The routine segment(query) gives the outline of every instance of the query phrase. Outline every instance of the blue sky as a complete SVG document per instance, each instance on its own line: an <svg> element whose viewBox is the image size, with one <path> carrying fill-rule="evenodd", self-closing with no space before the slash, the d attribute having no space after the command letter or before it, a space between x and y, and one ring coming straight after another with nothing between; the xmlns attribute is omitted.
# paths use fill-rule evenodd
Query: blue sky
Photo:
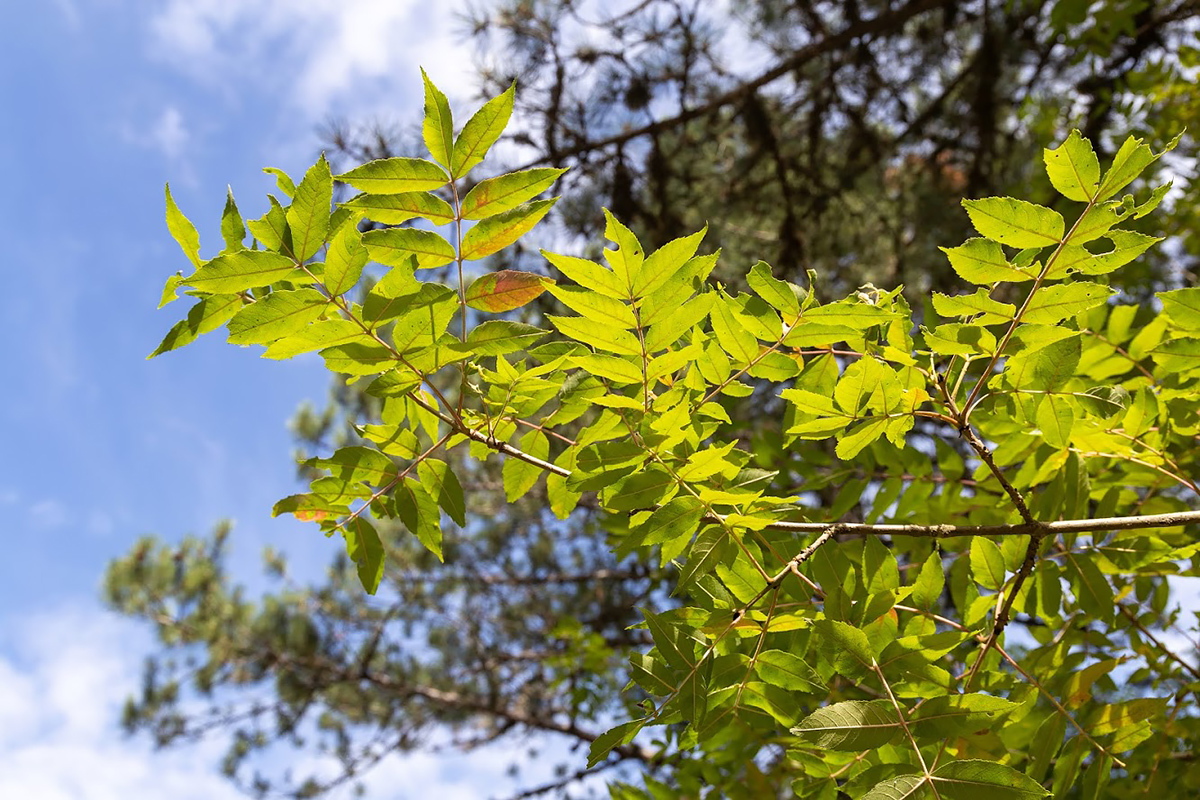
<svg viewBox="0 0 1200 800"><path fill-rule="evenodd" d="M176 201L200 228L203 253L214 254L226 186L231 183L245 217L261 215L274 181L259 170L272 165L298 175L317 157L317 127L332 117L413 122L421 107L419 64L453 97L470 100L470 54L455 48L453 4L399 0L153 0L47 0L13 5L0 32L0 169L9 176L0 192L0 229L8 249L2 270L12 291L1 318L6 377L0 412L6 434L0 471L0 507L6 518L0 567L0 797L103 800L120 797L222 798L240 796L217 775L218 750L208 745L155 755L144 740L127 740L115 729L121 701L137 684L149 639L144 628L104 613L96 599L103 567L145 533L171 540L208 530L219 518L234 517L237 574L253 579L264 545L282 548L301 568L323 566L335 546L307 525L268 516L273 501L295 490L286 421L303 399L323 401L328 375L314 359L272 363L214 338L148 362L145 356L186 309L186 301L155 311L164 279L186 263L164 225L163 183L170 180ZM480 786L495 790L513 752L497 749L474 757L469 767L424 755L397 761L379 771L374 797L403 797L397 786L436 788L446 798L481 796Z"/></svg>

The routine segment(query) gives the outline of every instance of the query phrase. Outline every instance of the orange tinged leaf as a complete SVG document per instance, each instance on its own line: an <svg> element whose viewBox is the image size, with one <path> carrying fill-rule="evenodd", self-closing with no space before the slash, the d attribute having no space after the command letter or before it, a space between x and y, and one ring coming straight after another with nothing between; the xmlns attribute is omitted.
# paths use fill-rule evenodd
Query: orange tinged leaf
<svg viewBox="0 0 1200 800"><path fill-rule="evenodd" d="M487 274L474 281L466 292L466 301L469 306L478 310L496 313L516 309L528 303L544 292L548 286L554 283L551 279L536 274L512 270L503 270Z"/></svg>

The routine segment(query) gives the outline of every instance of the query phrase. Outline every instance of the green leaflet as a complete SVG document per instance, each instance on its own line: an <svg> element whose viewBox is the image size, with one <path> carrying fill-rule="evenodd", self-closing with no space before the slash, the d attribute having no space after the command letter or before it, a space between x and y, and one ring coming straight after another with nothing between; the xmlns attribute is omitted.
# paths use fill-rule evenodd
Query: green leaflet
<svg viewBox="0 0 1200 800"><path fill-rule="evenodd" d="M963 200L962 203L977 231L986 238L1002 244L1020 248L1030 248L1056 245L1062 240L1065 228L1062 216L1053 210L1024 201L1003 197L993 197L976 200Z"/></svg>
<svg viewBox="0 0 1200 800"><path fill-rule="evenodd" d="M487 320L471 330L466 341L467 346L473 354L481 356L496 356L526 349L546 335L547 331L527 324L505 320Z"/></svg>
<svg viewBox="0 0 1200 800"><path fill-rule="evenodd" d="M203 298L190 309L186 318L173 326L156 349L146 358L152 358L190 343L200 336L224 325L244 305L241 295L231 295L215 295Z"/></svg>
<svg viewBox="0 0 1200 800"><path fill-rule="evenodd" d="M357 226L357 218L353 218L339 229L331 239L326 258L322 281L331 296L339 296L347 292L357 284L368 259L368 255Z"/></svg>
<svg viewBox="0 0 1200 800"><path fill-rule="evenodd" d="M291 238L291 250L297 261L304 262L314 256L323 244L329 231L332 196L332 180L329 166L323 154L317 163L307 171L305 176L297 187L292 204L285 213Z"/></svg>
<svg viewBox="0 0 1200 800"><path fill-rule="evenodd" d="M473 186L463 199L461 208L463 219L472 220L484 219L515 208L545 192L567 170L554 168L536 168L507 174L484 180Z"/></svg>
<svg viewBox="0 0 1200 800"><path fill-rule="evenodd" d="M333 318L335 319L320 319L287 336L281 337L270 343L263 352L264 359L290 359L303 353L308 353L341 344L356 342L369 345L374 339L362 332L362 327L354 321L347 319Z"/></svg>
<svg viewBox="0 0 1200 800"><path fill-rule="evenodd" d="M835 388L834 396L843 411L853 416L862 416L864 411L873 411L881 414L890 412L901 403L902 387L893 369L874 358L866 357L857 360L844 371Z"/></svg>
<svg viewBox="0 0 1200 800"><path fill-rule="evenodd" d="M1021 282L1034 280L1039 272L1033 266L1021 267L1007 260L999 243L983 238L971 238L956 248L939 247L947 256L955 272L966 281L977 284L988 285L998 282Z"/></svg>
<svg viewBox="0 0 1200 800"><path fill-rule="evenodd" d="M462 241L461 255L464 260L475 260L491 255L513 243L537 224L556 202L557 198L531 202L487 218L481 221L467 231Z"/></svg>
<svg viewBox="0 0 1200 800"><path fill-rule="evenodd" d="M970 322L975 325L990 325L1011 321L1016 310L1014 305L993 300L989 295L989 290L980 288L972 295L949 296L934 292L931 299L935 310L942 317L974 317Z"/></svg>
<svg viewBox="0 0 1200 800"><path fill-rule="evenodd" d="M388 483L397 476L397 468L393 462L377 450L363 446L351 446L339 449L327 458L314 458L305 463L309 466L330 471L331 475L346 483L362 482L372 486L380 486Z"/></svg>
<svg viewBox="0 0 1200 800"><path fill-rule="evenodd" d="M640 268L631 278L631 293L636 298L643 298L661 288L693 257L707 230L706 226L702 230L692 235L675 239L667 243L645 259Z"/></svg>
<svg viewBox="0 0 1200 800"><path fill-rule="evenodd" d="M552 315L546 316L564 335L609 353L640 356L642 351L641 346L636 337L628 331L615 327L604 327L582 317L563 317Z"/></svg>
<svg viewBox="0 0 1200 800"><path fill-rule="evenodd" d="M1022 321L1032 324L1055 324L1102 304L1113 294L1113 290L1106 286L1089 282L1074 282L1069 284L1041 287L1034 295L1027 308Z"/></svg>
<svg viewBox="0 0 1200 800"><path fill-rule="evenodd" d="M177 206L171 194L169 184L165 184L166 219L168 230L188 258L196 268L201 267L201 260L199 254L200 245L198 231Z"/></svg>
<svg viewBox="0 0 1200 800"><path fill-rule="evenodd" d="M828 690L820 677L808 662L794 654L779 650L766 650L758 654L755 664L756 673L766 682L787 690L805 693L823 694Z"/></svg>
<svg viewBox="0 0 1200 800"><path fill-rule="evenodd" d="M992 591L999 591L1005 583L1005 567L1004 560L999 547L992 541L983 537L975 537L971 539L970 550L970 563L972 575L978 584Z"/></svg>
<svg viewBox="0 0 1200 800"><path fill-rule="evenodd" d="M641 546L649 546L689 539L697 530L701 518L705 512L704 504L694 497L687 496L674 498L653 512L647 521L632 534L638 537L638 541Z"/></svg>
<svg viewBox="0 0 1200 800"><path fill-rule="evenodd" d="M1132 261L1162 239L1130 231L1111 231L1104 236L1114 244L1112 250L1095 254L1089 259L1079 264L1077 268L1080 273L1091 275L1106 274Z"/></svg>
<svg viewBox="0 0 1200 800"><path fill-rule="evenodd" d="M891 741L901 730L897 713L891 702L887 700L844 701L821 708L804 718L791 732L822 749L852 751L859 751L879 748Z"/></svg>
<svg viewBox="0 0 1200 800"><path fill-rule="evenodd" d="M224 252L232 252L244 249L243 241L246 235L245 224L236 205L231 186L227 191L226 204L222 214L221 223L221 233L226 246Z"/></svg>
<svg viewBox="0 0 1200 800"><path fill-rule="evenodd" d="M643 379L641 366L623 357L600 354L588 354L571 357L571 362L591 374L610 381L618 385L641 384Z"/></svg>
<svg viewBox="0 0 1200 800"><path fill-rule="evenodd" d="M629 295L615 274L598 264L584 259L561 255L542 250L541 253L547 260L564 274L582 286L614 299L621 300L629 299Z"/></svg>
<svg viewBox="0 0 1200 800"><path fill-rule="evenodd" d="M682 337L687 335L709 315L717 297L716 293L705 293L689 300L653 324L645 335L646 351L653 353L672 345Z"/></svg>
<svg viewBox="0 0 1200 800"><path fill-rule="evenodd" d="M269 285L284 280L300 282L311 282L311 278L298 268L291 258L273 252L244 250L219 256L204 264L192 275L185 278L183 283L199 291L216 294L231 294Z"/></svg>
<svg viewBox="0 0 1200 800"><path fill-rule="evenodd" d="M770 266L763 261L759 261L752 267L747 276L748 285L765 301L785 315L785 318L796 317L800 312L799 299L791 284L775 279L772 274Z"/></svg>
<svg viewBox="0 0 1200 800"><path fill-rule="evenodd" d="M286 197L291 198L295 196L296 192L296 187L292 179L284 171L277 168L265 167L262 171L267 174L272 175L276 180L276 184L278 188Z"/></svg>
<svg viewBox="0 0 1200 800"><path fill-rule="evenodd" d="M1200 367L1200 338L1193 338L1189 337L1169 340L1155 347L1152 353L1155 362L1163 369L1172 373L1190 373Z"/></svg>
<svg viewBox="0 0 1200 800"><path fill-rule="evenodd" d="M160 309L172 302L178 299L177 288L182 285L183 277L182 272L177 272L171 276L165 282L158 307Z"/></svg>
<svg viewBox="0 0 1200 800"><path fill-rule="evenodd" d="M523 496L532 488L542 473L542 468L515 457L507 456L502 467L504 488L507 500L511 503ZM549 440L542 431L534 429L524 434L519 440L518 449L530 456L543 460L549 459Z"/></svg>
<svg viewBox="0 0 1200 800"><path fill-rule="evenodd" d="M426 458L419 463L417 468L421 483L437 495L438 504L460 527L466 525L466 510L463 490L453 470L443 461L432 458Z"/></svg>
<svg viewBox="0 0 1200 800"><path fill-rule="evenodd" d="M640 274L644 260L643 248L632 231L614 217L608 209L603 209L606 221L605 237L611 242L617 245L617 249L605 249L604 254L609 265L618 280L624 297L636 298L633 289L634 279Z"/></svg>
<svg viewBox="0 0 1200 800"><path fill-rule="evenodd" d="M410 257L416 258L416 269L431 268L441 266L455 260L456 254L452 245L444 238L435 232L412 228L391 228L389 229L373 230L363 234L362 239L372 260L388 266L398 266L407 262Z"/></svg>
<svg viewBox="0 0 1200 800"><path fill-rule="evenodd" d="M343 526L342 533L346 543L347 556L356 564L358 576L365 591L374 596L382 579L384 564L384 550L377 532L370 522L360 515Z"/></svg>
<svg viewBox="0 0 1200 800"><path fill-rule="evenodd" d="M417 536L418 540L440 560L443 560L442 547L442 534L440 524L440 515L437 503L424 486L412 478L407 477L395 488L394 499L397 515L406 528Z"/></svg>
<svg viewBox="0 0 1200 800"><path fill-rule="evenodd" d="M506 127L512 112L515 95L515 82L501 94L485 103L468 121L454 143L450 161L451 173L456 178L463 177L482 160Z"/></svg>
<svg viewBox="0 0 1200 800"><path fill-rule="evenodd" d="M410 257L384 274L372 287L364 301L361 313L364 322L372 326L402 314L410 305L410 296L424 292L426 295L434 291L435 287L421 284L414 279L415 257Z"/></svg>
<svg viewBox="0 0 1200 800"><path fill-rule="evenodd" d="M449 180L444 170L436 164L421 159L407 158L387 158L369 162L335 177L360 191L369 194L397 194L418 191L430 191L444 186Z"/></svg>
<svg viewBox="0 0 1200 800"><path fill-rule="evenodd" d="M1051 183L1059 193L1071 200L1086 202L1094 198L1099 188L1100 176L1099 163L1090 141L1082 137L1078 130L1072 130L1066 141L1057 148L1044 150L1044 160L1047 173Z"/></svg>
<svg viewBox="0 0 1200 800"><path fill-rule="evenodd" d="M734 315L732 308L733 300L721 292L716 298L710 313L710 320L718 342L721 346L733 359L736 365L745 366L759 354L759 345L757 339L742 326Z"/></svg>
<svg viewBox="0 0 1200 800"><path fill-rule="evenodd" d="M368 219L388 225L398 225L415 218L425 219L437 225L447 224L453 221L455 217L452 207L442 199L428 192L420 191L414 191L395 194L361 194L342 204L343 208L362 213Z"/></svg>
<svg viewBox="0 0 1200 800"><path fill-rule="evenodd" d="M468 287L465 297L467 305L476 309L496 313L512 310L525 305L543 293L553 282L549 279L535 274L511 270L503 270L486 274L477 279Z"/></svg>
<svg viewBox="0 0 1200 800"><path fill-rule="evenodd" d="M1114 157L1112 165L1102 179L1097 196L1100 201L1109 199L1139 176L1147 167L1167 152L1174 149L1182 137L1182 131L1159 153L1155 154L1141 139L1131 136L1126 139Z"/></svg>
<svg viewBox="0 0 1200 800"><path fill-rule="evenodd" d="M1174 328L1191 333L1200 331L1200 288L1193 287L1171 291L1159 292L1154 295L1162 302L1163 312Z"/></svg>
<svg viewBox="0 0 1200 800"><path fill-rule="evenodd" d="M613 298L576 286L551 285L548 290L570 309L604 326L615 326L627 330L635 328L637 324L637 319L629 305Z"/></svg>
<svg viewBox="0 0 1200 800"><path fill-rule="evenodd" d="M400 353L409 353L434 344L445 331L451 319L459 311L456 293L444 286L437 284L423 284L417 293L405 299L406 307L404 313L398 318L392 331L392 342Z"/></svg>
<svg viewBox="0 0 1200 800"><path fill-rule="evenodd" d="M446 168L450 167L453 147L453 122L447 98L430 80L423 68L421 72L424 86L425 98L424 115L422 131L425 144L434 160Z"/></svg>
<svg viewBox="0 0 1200 800"><path fill-rule="evenodd" d="M321 316L329 304L327 298L318 291L309 288L290 291L276 291L257 301L245 306L228 322L229 342L233 344L265 344L298 331Z"/></svg>
<svg viewBox="0 0 1200 800"><path fill-rule="evenodd" d="M284 239L287 232L286 211L273 196L268 196L270 208L261 219L247 221L247 226L253 236L269 250L279 250L283 245Z"/></svg>
<svg viewBox="0 0 1200 800"><path fill-rule="evenodd" d="M1006 765L980 760L960 760L946 763L934 770L932 781L940 796L946 800L1034 800L1051 794L1034 780Z"/></svg>

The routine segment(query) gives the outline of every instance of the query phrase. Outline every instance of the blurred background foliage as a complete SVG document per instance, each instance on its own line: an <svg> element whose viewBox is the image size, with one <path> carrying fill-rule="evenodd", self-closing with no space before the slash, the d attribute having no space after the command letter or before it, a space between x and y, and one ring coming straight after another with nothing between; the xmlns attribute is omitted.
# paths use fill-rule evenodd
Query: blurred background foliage
<svg viewBox="0 0 1200 800"><path fill-rule="evenodd" d="M614 5L566 0L497 0L476 6L463 20L464 44L476 48L479 97L491 97L518 81L514 131L499 152L506 168L541 165L571 168L556 189L564 198L529 242L499 256L540 271L536 245L598 256L603 205L630 226L648 249L709 224L705 248L723 251L714 278L736 289L750 266L762 258L782 277L806 284L805 270L817 270L822 299L838 298L864 284L903 286L911 305L920 310L933 289L952 290L954 276L938 246L958 243L970 233L959 199L1003 193L1053 205L1040 154L1075 126L1094 142L1103 163L1130 132L1159 146L1200 115L1196 76L1200 61L1200 3L1190 0L956 2L951 0L796 2L781 0L638 0ZM530 759L555 759L557 777L521 795L584 796L597 787L583 779L587 745L640 699L623 693L629 652L647 645L636 608L667 603L668 577L654 559L615 558L607 545L623 523L583 505L564 524L549 513L541 484L516 504L505 504L498 458L459 466L471 513L466 528L446 531L444 566L401 530L390 537L387 572L377 597L366 597L340 546L323 582L291 578L285 554L266 554L272 589L261 597L232 582L227 571L227 528L171 548L148 538L110 567L104 592L111 607L154 626L162 647L146 664L144 689L127 704L124 723L167 747L206 735L227 739L226 772L252 793L312 797L346 785L379 760L406 750L473 749L500 740L526 742ZM781 403L767 391L728 404L735 436L776 479L779 492L804 491L817 519L861 520L883 476L905 464L837 464L825 442L780 450ZM1193 131L1165 161L1176 182L1164 211L1144 218L1144 232L1171 239L1113 278L1131 300L1196 281L1200 244L1200 201ZM420 154L419 107L398 127L371 120L339 120L318 134L337 171L373 158ZM324 407L302 406L293 423L301 459L356 440L353 424L373 421L380 409L356 387L336 382ZM728 760L722 779L755 797L791 795L783 776L772 776L779 749ZM614 777L644 770L668 781L686 766L635 743L598 768ZM294 746L296 769L272 774L254 756Z"/></svg>

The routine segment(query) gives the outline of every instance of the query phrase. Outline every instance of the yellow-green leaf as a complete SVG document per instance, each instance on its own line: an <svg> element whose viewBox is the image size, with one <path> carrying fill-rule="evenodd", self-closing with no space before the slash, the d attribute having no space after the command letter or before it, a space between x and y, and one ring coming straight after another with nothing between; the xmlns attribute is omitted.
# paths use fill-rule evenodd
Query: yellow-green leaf
<svg viewBox="0 0 1200 800"><path fill-rule="evenodd" d="M513 243L538 223L546 215L557 199L550 199L528 203L483 220L467 231L462 241L461 255L464 260L471 260L483 258L496 252Z"/></svg>

